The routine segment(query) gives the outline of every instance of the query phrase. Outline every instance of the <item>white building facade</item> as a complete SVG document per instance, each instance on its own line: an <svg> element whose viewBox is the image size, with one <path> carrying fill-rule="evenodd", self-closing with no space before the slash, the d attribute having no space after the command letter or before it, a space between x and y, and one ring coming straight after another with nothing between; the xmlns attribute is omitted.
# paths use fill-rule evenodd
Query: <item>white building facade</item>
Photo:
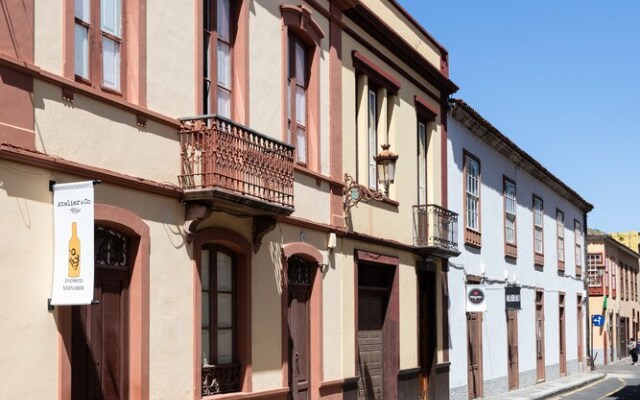
<svg viewBox="0 0 640 400"><path fill-rule="evenodd" d="M463 399L487 396L536 384L584 371L586 363L586 293L584 288L586 215L592 206L496 129L464 101L454 100L448 123L448 199L450 208L460 215L459 239L461 254L449 261L451 399ZM468 290L474 287L480 289L480 296L484 296L484 310L472 312L468 305ZM506 293L514 303L507 308Z"/></svg>

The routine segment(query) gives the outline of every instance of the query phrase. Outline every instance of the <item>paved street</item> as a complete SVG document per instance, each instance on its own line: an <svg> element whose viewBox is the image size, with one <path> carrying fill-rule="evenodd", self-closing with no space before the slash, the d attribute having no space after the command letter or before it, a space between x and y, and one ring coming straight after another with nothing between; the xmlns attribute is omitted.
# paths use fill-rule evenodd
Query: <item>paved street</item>
<svg viewBox="0 0 640 400"><path fill-rule="evenodd" d="M606 378L595 383L584 387L578 390L555 397L552 399L573 400L579 400L614 399L618 400L627 399L640 399L640 365L632 366L629 361L607 366L600 366L596 372L607 374Z"/></svg>

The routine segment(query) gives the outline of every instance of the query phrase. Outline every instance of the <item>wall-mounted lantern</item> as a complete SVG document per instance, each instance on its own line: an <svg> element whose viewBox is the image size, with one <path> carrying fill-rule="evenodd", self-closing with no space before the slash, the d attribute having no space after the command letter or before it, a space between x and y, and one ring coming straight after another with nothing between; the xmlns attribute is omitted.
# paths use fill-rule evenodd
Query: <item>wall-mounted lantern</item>
<svg viewBox="0 0 640 400"><path fill-rule="evenodd" d="M384 194L387 198L389 194L389 185L394 182L396 162L399 156L389 150L390 146L389 144L384 144L381 146L383 150L374 157L377 166L378 182L384 185Z"/></svg>

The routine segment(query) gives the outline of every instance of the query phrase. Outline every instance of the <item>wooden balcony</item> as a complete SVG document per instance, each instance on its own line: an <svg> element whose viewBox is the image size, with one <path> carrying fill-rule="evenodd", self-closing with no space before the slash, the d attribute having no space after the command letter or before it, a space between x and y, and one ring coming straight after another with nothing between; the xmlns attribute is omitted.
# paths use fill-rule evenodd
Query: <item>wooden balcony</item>
<svg viewBox="0 0 640 400"><path fill-rule="evenodd" d="M603 275L600 274L598 269L594 270L595 269L591 269L587 271L588 292L589 296L603 296L605 293L603 285ZM604 273L604 265L600 268Z"/></svg>
<svg viewBox="0 0 640 400"><path fill-rule="evenodd" d="M447 258L459 255L458 246L458 234L457 230L458 214L434 204L428 204L426 205L416 205L413 207L414 221L414 245L418 250L419 254L426 257L432 256L444 258Z"/></svg>
<svg viewBox="0 0 640 400"><path fill-rule="evenodd" d="M268 216L289 215L294 211L294 198L293 147L245 127L225 118L214 115L181 118L182 126L179 131L181 154L181 174L179 178L180 185L184 191L184 200L188 203L203 203L211 205L214 210L240 215Z"/></svg>

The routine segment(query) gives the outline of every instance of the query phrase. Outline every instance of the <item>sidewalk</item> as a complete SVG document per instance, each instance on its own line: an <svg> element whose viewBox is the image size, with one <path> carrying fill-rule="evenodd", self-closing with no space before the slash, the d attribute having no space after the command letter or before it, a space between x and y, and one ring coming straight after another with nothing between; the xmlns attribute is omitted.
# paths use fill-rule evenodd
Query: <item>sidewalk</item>
<svg viewBox="0 0 640 400"><path fill-rule="evenodd" d="M578 389L605 378L607 373L596 371L592 372L585 372L538 384L493 396L482 398L485 400L519 400L548 399Z"/></svg>

